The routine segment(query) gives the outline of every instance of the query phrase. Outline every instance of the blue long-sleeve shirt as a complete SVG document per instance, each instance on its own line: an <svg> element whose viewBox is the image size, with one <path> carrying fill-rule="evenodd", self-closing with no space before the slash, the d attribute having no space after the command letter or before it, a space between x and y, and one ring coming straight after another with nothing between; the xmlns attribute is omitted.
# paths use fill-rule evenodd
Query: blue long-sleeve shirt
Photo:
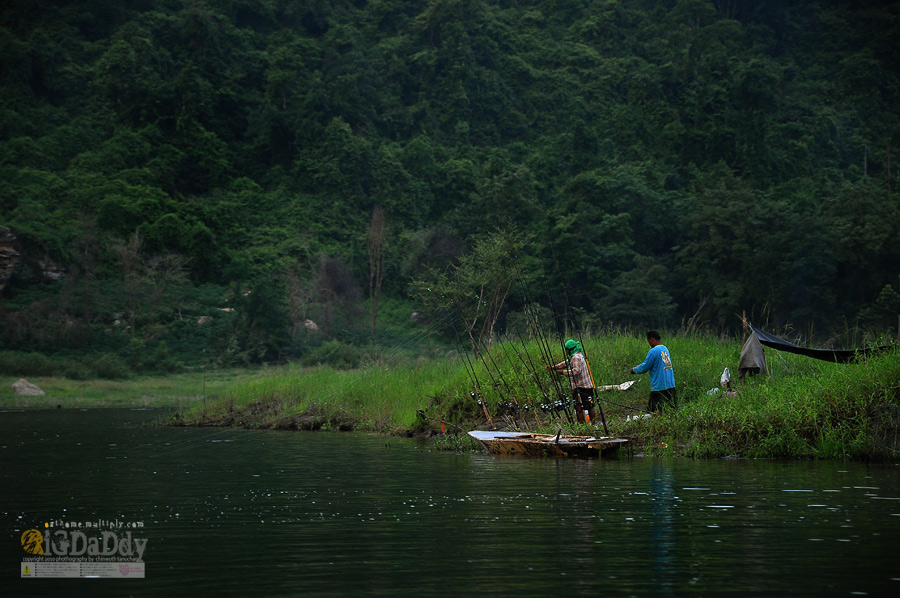
<svg viewBox="0 0 900 598"><path fill-rule="evenodd" d="M650 349L644 362L632 369L636 373L642 373L650 371L651 391L658 391L675 388L675 382L673 366L667 347L660 344Z"/></svg>

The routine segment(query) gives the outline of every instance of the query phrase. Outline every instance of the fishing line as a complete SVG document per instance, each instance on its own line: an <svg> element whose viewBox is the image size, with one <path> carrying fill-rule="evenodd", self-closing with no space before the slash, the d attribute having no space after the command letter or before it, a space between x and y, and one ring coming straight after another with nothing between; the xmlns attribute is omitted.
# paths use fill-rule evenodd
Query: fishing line
<svg viewBox="0 0 900 598"><path fill-rule="evenodd" d="M402 365L402 357L411 353L416 353L415 348L422 345L423 340L434 337L436 332L446 326L453 313L443 313L438 312L430 317L424 327L418 332L402 342L395 345L389 349L383 351L383 358L380 363L375 362L352 371L334 371L334 382L327 384L327 390L321 389L314 394L291 396L288 400L293 403L307 402L307 409L339 401L347 395L347 391L354 385L360 384L360 375L364 376L367 371L376 368L381 369L385 368L384 362L388 362L387 368L393 368ZM302 367L296 364L292 364L296 367Z"/></svg>
<svg viewBox="0 0 900 598"><path fill-rule="evenodd" d="M649 411L641 408L638 408L618 403L607 399L602 399L606 402L613 405L645 413L653 413Z"/></svg>

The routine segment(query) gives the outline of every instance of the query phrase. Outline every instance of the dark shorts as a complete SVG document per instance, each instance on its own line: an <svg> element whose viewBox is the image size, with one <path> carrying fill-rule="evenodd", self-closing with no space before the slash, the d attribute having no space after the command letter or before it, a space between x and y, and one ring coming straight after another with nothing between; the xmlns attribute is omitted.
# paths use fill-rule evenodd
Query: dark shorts
<svg viewBox="0 0 900 598"><path fill-rule="evenodd" d="M572 390L576 404L576 408L581 407L587 409L591 409L593 406L593 400L594 388L585 388L579 387Z"/></svg>
<svg viewBox="0 0 900 598"><path fill-rule="evenodd" d="M659 391L651 391L648 402L648 411L654 412L661 411L666 408L677 408L676 388L672 388Z"/></svg>

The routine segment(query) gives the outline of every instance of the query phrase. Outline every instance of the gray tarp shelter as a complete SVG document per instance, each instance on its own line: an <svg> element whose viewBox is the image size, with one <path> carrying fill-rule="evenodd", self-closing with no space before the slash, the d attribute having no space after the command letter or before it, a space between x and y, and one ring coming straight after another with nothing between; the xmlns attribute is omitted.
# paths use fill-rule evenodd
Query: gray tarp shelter
<svg viewBox="0 0 900 598"><path fill-rule="evenodd" d="M821 349L805 348L780 338L764 331L751 326L752 333L751 340L755 335L761 344L777 350L793 353L830 362L845 363L852 361L858 357L864 357L888 349L888 346L874 347L853 350L841 349ZM744 360L744 352L742 348L741 360ZM745 349L750 341L745 344Z"/></svg>
<svg viewBox="0 0 900 598"><path fill-rule="evenodd" d="M750 336L743 346L741 351L738 368L739 370L739 379L743 379L748 373L752 376L758 375L767 375L766 360L764 350L756 331L754 329Z"/></svg>

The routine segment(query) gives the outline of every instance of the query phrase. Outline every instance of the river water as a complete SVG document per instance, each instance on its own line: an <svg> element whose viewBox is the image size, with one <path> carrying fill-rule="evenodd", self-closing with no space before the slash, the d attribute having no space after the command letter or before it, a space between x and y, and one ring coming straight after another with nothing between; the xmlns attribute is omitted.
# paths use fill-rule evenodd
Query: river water
<svg viewBox="0 0 900 598"><path fill-rule="evenodd" d="M896 595L900 588L900 469L896 466L822 462L693 461L629 458L590 460L508 457L438 451L428 442L357 433L313 433L160 427L151 425L162 412L150 410L0 411L0 596L221 596L452 595L701 596L705 595L796 596ZM142 557L143 579L22 578L22 562L28 559L20 539L26 529L60 531L97 522L146 541Z"/></svg>

